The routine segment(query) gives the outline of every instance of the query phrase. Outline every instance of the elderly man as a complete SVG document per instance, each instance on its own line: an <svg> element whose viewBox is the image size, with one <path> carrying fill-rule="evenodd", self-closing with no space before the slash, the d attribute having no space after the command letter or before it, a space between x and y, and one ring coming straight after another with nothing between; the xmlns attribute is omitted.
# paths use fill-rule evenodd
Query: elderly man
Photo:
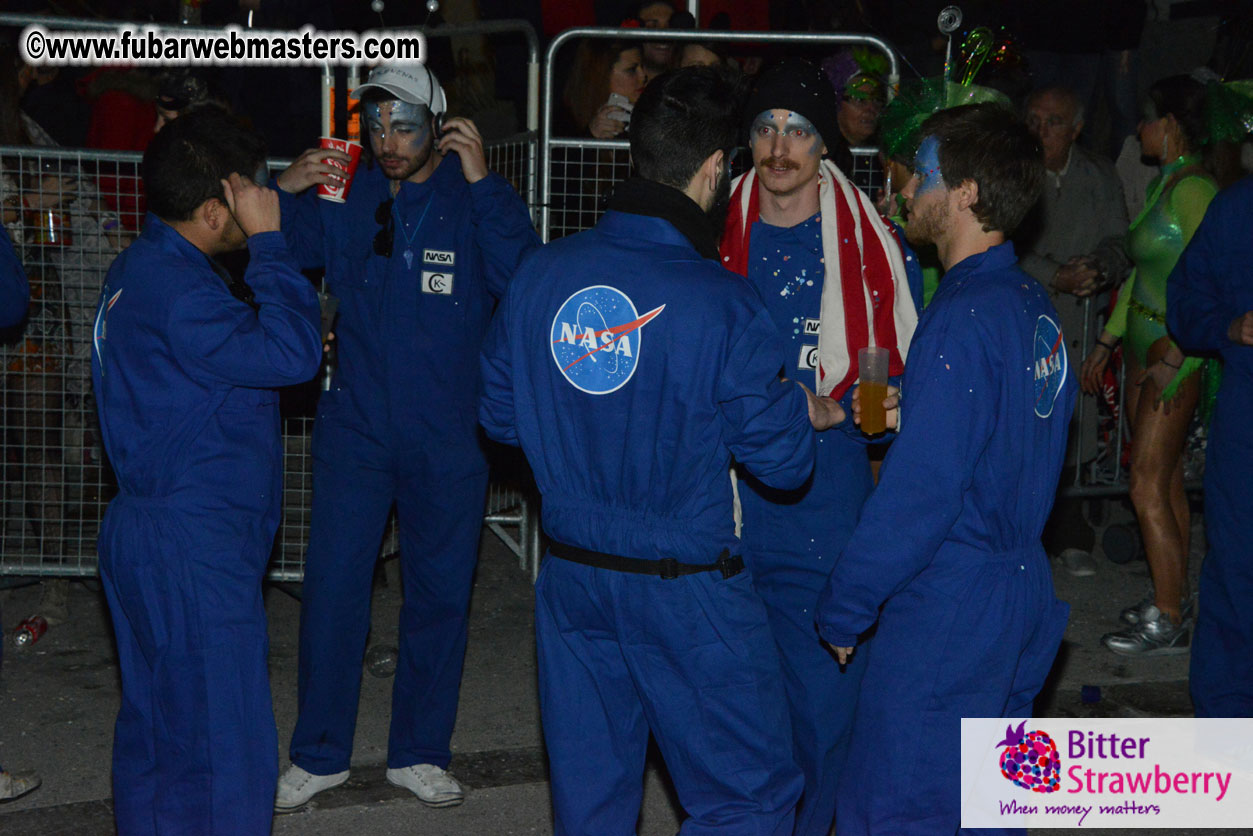
<svg viewBox="0 0 1253 836"><path fill-rule="evenodd" d="M1083 345L1086 300L1092 296L1098 309L1103 308L1104 292L1122 278L1129 264L1122 242L1128 225L1120 181L1110 162L1075 144L1084 126L1082 105L1073 90L1053 86L1035 92L1028 98L1025 123L1039 138L1044 154L1046 175L1043 193L1028 228L1022 236L1021 268L1044 286L1057 310L1073 356L1084 357L1088 346ZM1080 500L1059 499L1045 532L1046 550L1059 557L1065 569L1077 576L1090 576L1096 571L1090 554L1096 537L1082 513ZM1073 479L1075 469L1085 463L1078 459L1080 438L1085 459L1090 459L1096 452L1097 408L1091 397L1084 408L1082 427L1073 421L1063 486Z"/></svg>

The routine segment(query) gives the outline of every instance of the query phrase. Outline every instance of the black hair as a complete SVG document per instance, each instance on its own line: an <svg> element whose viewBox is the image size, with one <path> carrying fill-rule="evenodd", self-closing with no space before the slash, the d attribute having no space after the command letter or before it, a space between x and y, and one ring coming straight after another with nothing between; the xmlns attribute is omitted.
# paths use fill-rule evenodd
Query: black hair
<svg viewBox="0 0 1253 836"><path fill-rule="evenodd" d="M1044 183L1045 173L1042 148L1037 137L1004 106L989 103L962 106L938 112L921 124L921 137L934 136L939 141L938 156L944 181L951 189L969 180L978 185L978 201L971 209L986 231L1000 230L1007 236L1013 233L1026 214L1037 201Z"/></svg>
<svg viewBox="0 0 1253 836"><path fill-rule="evenodd" d="M1180 127L1190 152L1199 153L1208 142L1208 133L1205 116L1206 104L1206 89L1204 84L1188 75L1177 75L1160 79L1151 86L1148 94L1158 117L1173 116Z"/></svg>
<svg viewBox="0 0 1253 836"><path fill-rule="evenodd" d="M189 111L164 127L151 141L143 157L142 170L148 209L165 221L184 221L192 219L197 208L207 200L216 198L226 203L221 181L234 173L251 178L265 161L265 147L260 137L245 127L238 119L217 106L205 105Z"/></svg>
<svg viewBox="0 0 1253 836"><path fill-rule="evenodd" d="M684 190L707 158L719 149L728 155L737 143L740 87L728 73L713 67L690 67L663 74L648 84L633 110L630 134L631 156L640 177Z"/></svg>

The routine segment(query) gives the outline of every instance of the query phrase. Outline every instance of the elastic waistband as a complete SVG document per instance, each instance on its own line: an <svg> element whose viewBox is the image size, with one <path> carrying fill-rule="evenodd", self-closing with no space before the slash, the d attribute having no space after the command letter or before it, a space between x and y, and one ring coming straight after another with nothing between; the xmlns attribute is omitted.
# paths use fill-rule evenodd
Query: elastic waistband
<svg viewBox="0 0 1253 836"><path fill-rule="evenodd" d="M143 496L119 492L110 503L122 507L149 508L166 508L172 506L171 498L164 496Z"/></svg>
<svg viewBox="0 0 1253 836"><path fill-rule="evenodd" d="M715 562L707 564L695 564L681 563L673 558L654 560L633 558L593 551L558 542L551 542L550 551L555 557L596 568L637 574L654 575L666 580L675 579L681 576L713 571L720 571L724 579L738 575L744 568L743 559L738 555L730 555L729 550L724 549Z"/></svg>

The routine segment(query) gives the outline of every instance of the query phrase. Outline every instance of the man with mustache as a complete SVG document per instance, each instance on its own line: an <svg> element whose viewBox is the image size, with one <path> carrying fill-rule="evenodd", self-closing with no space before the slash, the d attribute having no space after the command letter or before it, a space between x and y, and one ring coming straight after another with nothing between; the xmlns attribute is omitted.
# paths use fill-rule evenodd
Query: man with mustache
<svg viewBox="0 0 1253 836"><path fill-rule="evenodd" d="M801 59L789 59L764 72L744 108L754 169L737 180L722 243L723 263L755 284L777 326L790 342L783 373L842 403L849 417L834 429L819 434L814 475L801 487L780 492L745 473L740 483L745 560L769 613L772 630L782 658L798 766L805 772L805 792L798 809L796 834L827 835L834 813L836 781L847 743L863 665L861 658L840 669L820 642L812 624L818 596L873 484L864 438L853 417L852 399L858 379L857 350L873 345L891 350L890 374L900 376L919 308L921 277L916 260L867 199L825 155L838 139L835 93L819 68Z"/></svg>
<svg viewBox="0 0 1253 836"><path fill-rule="evenodd" d="M296 810L316 794L347 780L355 726L374 566L390 508L397 506L404 591L388 753L388 782L410 789L429 807L460 804L464 790L446 773L467 637L468 605L489 475L475 419L478 350L494 305L523 255L539 244L525 205L506 180L488 171L478 130L468 119L448 118L438 139L435 120L445 112L445 93L425 65L380 66L357 91L374 162L357 170L344 204L318 200L308 186L337 181L340 171L323 160L348 156L319 148L305 152L278 180L288 243L305 268L325 267L330 290L341 300L335 329L338 361L333 384L319 401L313 441L313 503L300 624L299 716L290 747L292 766L279 780L276 810Z"/></svg>
<svg viewBox="0 0 1253 836"><path fill-rule="evenodd" d="M510 285L484 347L480 418L489 436L524 449L543 497L544 528L553 541L535 590L540 699L551 778L556 833L570 836L634 833L640 810L644 766L650 731L657 741L688 817L681 832L788 835L802 778L794 764L779 666L764 607L738 555L727 469L733 455L765 483L784 490L803 483L813 464L814 430L844 419L839 405L777 378L784 357L778 332L752 286L718 266L716 211L725 198L726 157L735 145L738 118L725 105L735 95L733 84L713 68L687 68L663 75L647 87L634 110L630 144L638 176L620 184L596 228L556 241L527 259Z"/></svg>

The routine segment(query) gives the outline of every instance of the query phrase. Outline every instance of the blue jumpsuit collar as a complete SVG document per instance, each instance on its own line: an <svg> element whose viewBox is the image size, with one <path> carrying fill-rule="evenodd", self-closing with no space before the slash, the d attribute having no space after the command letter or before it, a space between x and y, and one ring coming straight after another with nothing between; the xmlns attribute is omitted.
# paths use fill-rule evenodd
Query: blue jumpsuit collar
<svg viewBox="0 0 1253 836"><path fill-rule="evenodd" d="M651 243L682 247L690 251L695 256L699 257L699 253L687 238L675 226L665 219L634 214L613 210L606 210L596 227L601 233L615 237L629 238Z"/></svg>
<svg viewBox="0 0 1253 836"><path fill-rule="evenodd" d="M950 269L947 275L968 274L1003 270L1013 265L1018 261L1012 242L1007 241L999 245L994 246L983 252L972 255L959 262Z"/></svg>
<svg viewBox="0 0 1253 836"><path fill-rule="evenodd" d="M181 252L191 258L209 261L209 256L204 253L166 222L151 212L145 214L144 226L141 236L146 237L168 248Z"/></svg>

